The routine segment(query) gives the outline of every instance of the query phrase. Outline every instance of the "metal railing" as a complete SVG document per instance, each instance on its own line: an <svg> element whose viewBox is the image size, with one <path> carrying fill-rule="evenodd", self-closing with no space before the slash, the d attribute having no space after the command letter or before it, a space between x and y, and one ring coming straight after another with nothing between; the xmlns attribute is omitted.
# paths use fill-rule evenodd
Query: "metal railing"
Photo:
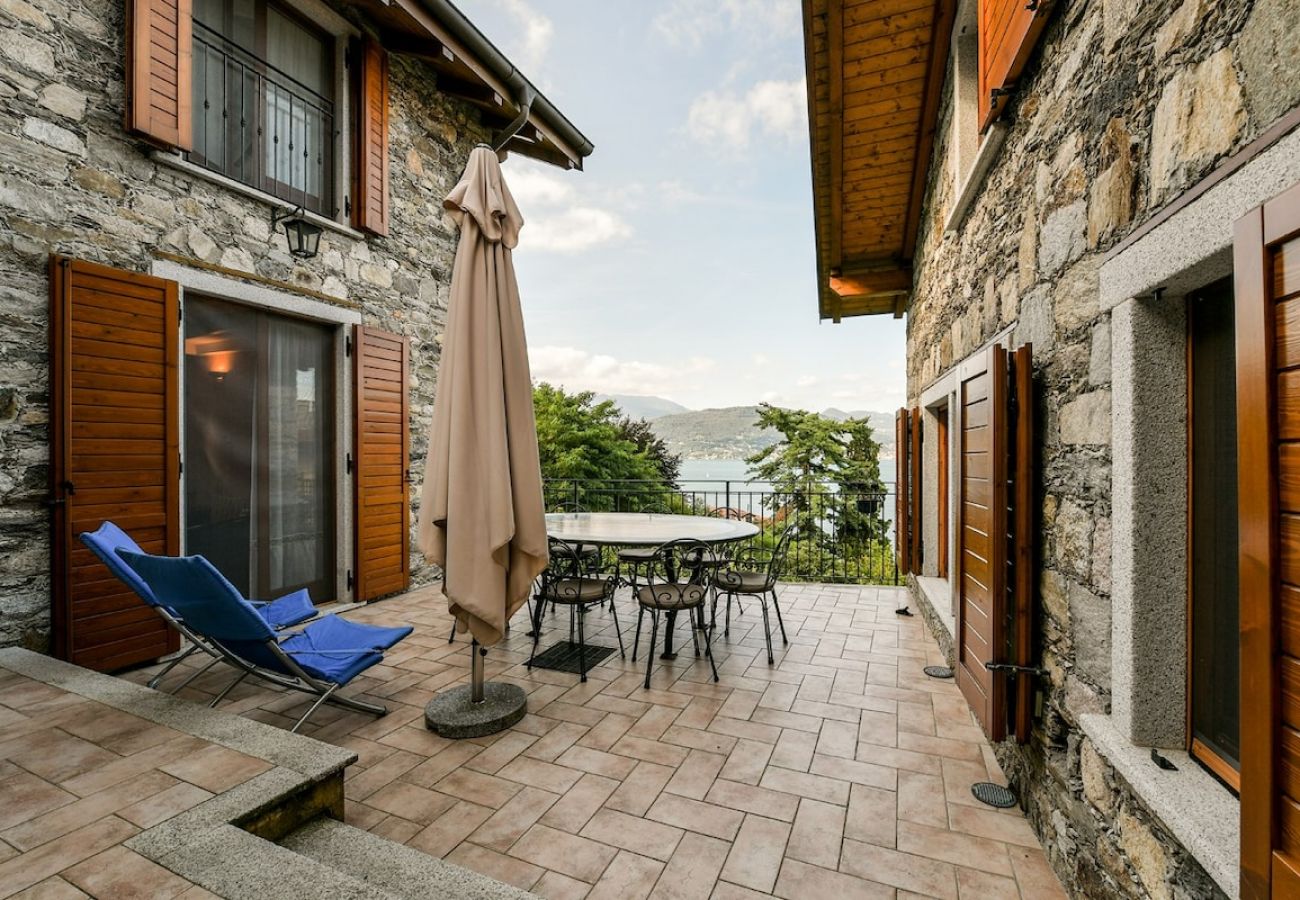
<svg viewBox="0 0 1300 900"><path fill-rule="evenodd" d="M893 490L842 490L828 483L816 483L796 491L779 491L766 481L683 481L679 486L650 481L566 479L546 480L544 491L547 511L582 510L592 512L668 512L692 515L713 515L745 520L759 525L759 534L740 545L773 548L788 524L798 526L782 580L850 584L900 584L893 544Z"/></svg>
<svg viewBox="0 0 1300 900"><path fill-rule="evenodd" d="M336 140L334 102L195 20L193 24L194 62L193 148L186 158L205 168L322 215L334 217L334 151Z"/></svg>

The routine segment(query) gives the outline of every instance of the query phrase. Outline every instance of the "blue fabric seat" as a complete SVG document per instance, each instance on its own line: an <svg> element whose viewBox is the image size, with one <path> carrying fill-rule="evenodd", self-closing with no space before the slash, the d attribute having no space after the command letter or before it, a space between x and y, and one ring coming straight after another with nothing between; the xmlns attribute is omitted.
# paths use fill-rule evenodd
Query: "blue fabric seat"
<svg viewBox="0 0 1300 900"><path fill-rule="evenodd" d="M289 636L278 635L254 606L204 557L157 557L120 548L115 553L137 574L163 607L174 611L188 628L206 640L242 673L213 700L214 706L247 675L257 675L276 684L315 695L317 700L294 726L295 732L324 701L383 716L387 708L335 695L335 691L384 658L382 653L413 632L412 626L382 627L346 621L335 615L326 615Z"/></svg>

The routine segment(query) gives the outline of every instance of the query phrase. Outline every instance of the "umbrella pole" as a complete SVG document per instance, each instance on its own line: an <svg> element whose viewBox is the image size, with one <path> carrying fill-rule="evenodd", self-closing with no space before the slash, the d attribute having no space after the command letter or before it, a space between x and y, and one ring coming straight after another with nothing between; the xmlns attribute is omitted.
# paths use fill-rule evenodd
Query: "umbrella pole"
<svg viewBox="0 0 1300 900"><path fill-rule="evenodd" d="M484 683L483 658L486 654L486 650L481 648L477 639L472 639L471 648L471 703L484 703Z"/></svg>

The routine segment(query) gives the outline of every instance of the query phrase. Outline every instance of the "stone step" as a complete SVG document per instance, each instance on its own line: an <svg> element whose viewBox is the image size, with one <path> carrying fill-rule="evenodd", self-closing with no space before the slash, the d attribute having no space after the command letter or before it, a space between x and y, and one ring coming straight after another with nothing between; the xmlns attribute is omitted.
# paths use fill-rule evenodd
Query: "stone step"
<svg viewBox="0 0 1300 900"><path fill-rule="evenodd" d="M431 897L462 898L466 900L538 900L535 895L491 878L329 818L320 818L301 827L281 840L281 846L332 868L371 887L405 900L424 900Z"/></svg>

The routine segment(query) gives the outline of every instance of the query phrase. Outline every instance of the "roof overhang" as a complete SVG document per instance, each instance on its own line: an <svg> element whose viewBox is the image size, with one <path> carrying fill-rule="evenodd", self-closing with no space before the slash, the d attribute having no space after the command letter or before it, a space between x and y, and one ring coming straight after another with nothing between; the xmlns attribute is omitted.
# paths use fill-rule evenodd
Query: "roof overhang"
<svg viewBox="0 0 1300 900"><path fill-rule="evenodd" d="M913 261L955 11L955 0L804 0L803 7L820 318L837 321L846 316L885 314L901 317L911 293Z"/></svg>
<svg viewBox="0 0 1300 900"><path fill-rule="evenodd" d="M417 57L436 71L439 91L467 101L481 111L484 123L495 130L502 129L520 114L525 94L532 98L527 123L506 142L503 149L566 169L583 167L583 160L593 151L593 144L448 0L350 0L378 29L381 42L390 52Z"/></svg>

